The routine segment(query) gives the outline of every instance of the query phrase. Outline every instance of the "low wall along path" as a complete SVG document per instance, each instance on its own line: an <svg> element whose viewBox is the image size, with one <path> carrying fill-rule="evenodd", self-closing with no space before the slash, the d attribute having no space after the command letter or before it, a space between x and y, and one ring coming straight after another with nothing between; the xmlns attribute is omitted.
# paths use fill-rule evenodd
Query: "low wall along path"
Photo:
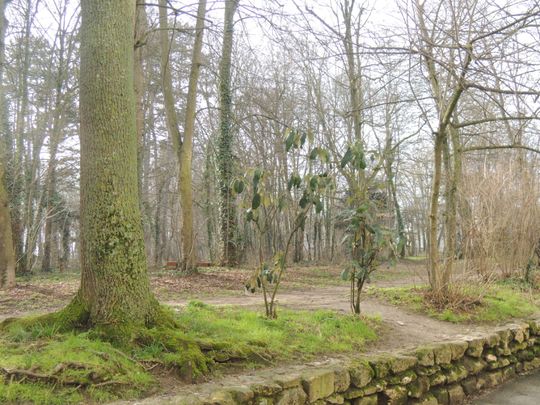
<svg viewBox="0 0 540 405"><path fill-rule="evenodd" d="M295 369L289 373L281 371L245 385L201 387L201 392L197 392L197 386L193 386L193 392L167 398L154 398L141 403L146 404L207 405L211 404L228 405L275 405L334 404L365 405L398 404L452 405L464 402L466 397L487 388L492 388L517 375L540 368L540 320L506 326L484 336L467 338L463 340L421 347L407 353L368 355L345 362L322 366L317 368Z"/></svg>

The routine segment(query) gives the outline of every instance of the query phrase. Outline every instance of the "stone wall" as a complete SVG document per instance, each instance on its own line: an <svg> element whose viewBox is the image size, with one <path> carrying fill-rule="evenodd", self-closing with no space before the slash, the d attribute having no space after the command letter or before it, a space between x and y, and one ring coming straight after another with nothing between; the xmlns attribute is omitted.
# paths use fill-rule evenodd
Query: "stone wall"
<svg viewBox="0 0 540 405"><path fill-rule="evenodd" d="M302 372L276 374L258 382L240 386L220 388L210 392L187 395L164 400L159 403L199 405L215 404L224 405L268 405L339 404L362 405L395 404L458 404L463 402L467 396L486 388L491 388L518 374L540 368L540 322L533 321L506 327L485 336L467 338L461 341L448 342L420 348L408 353L367 356L346 363L318 369L308 369Z"/></svg>

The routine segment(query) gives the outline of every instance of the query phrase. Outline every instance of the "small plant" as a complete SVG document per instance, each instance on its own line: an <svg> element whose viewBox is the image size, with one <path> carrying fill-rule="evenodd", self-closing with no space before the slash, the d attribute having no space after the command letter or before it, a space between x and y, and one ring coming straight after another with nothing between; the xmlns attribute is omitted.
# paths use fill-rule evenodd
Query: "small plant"
<svg viewBox="0 0 540 405"><path fill-rule="evenodd" d="M276 296L284 273L287 267L287 259L293 238L298 231L304 229L307 216L313 209L317 215L325 209L321 197L323 192L329 187L333 186L332 177L325 170L313 174L311 169L305 177L294 171L289 177L287 190L278 194L274 194L269 191L267 173L259 167L250 171L242 178L234 180L233 189L238 194L243 193L245 189L249 188L246 199L247 204L246 220L252 224L258 236L258 268L255 275L257 286L262 289L266 316L273 320L277 317L276 306ZM285 244L282 249L274 251L270 263L265 257L263 249L263 243L272 225L281 214L282 216L286 207L294 214L294 221L287 235ZM287 130L285 145L287 153L301 152L308 137L307 133L294 130ZM321 147L313 147L309 154L309 162L319 160L321 169L326 167L329 162L329 153Z"/></svg>
<svg viewBox="0 0 540 405"><path fill-rule="evenodd" d="M350 261L341 274L342 279L350 281L350 301L351 309L354 314L360 314L360 297L364 286L370 276L376 269L381 252L385 249L392 248L392 232L387 229L379 223L377 215L381 204L379 197L380 193L370 192L364 171L366 167L365 156L361 143L358 142L348 148L340 163L342 169L348 167L351 175L355 180L354 187L350 187L350 195L348 199L348 209L343 210L340 216L342 221L346 224L345 236L343 242L350 246Z"/></svg>

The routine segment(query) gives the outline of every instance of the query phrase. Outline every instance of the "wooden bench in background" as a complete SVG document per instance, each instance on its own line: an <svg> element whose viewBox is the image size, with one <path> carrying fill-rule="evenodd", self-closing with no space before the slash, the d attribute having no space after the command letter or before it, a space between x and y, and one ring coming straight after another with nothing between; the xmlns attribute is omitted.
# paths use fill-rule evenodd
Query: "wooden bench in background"
<svg viewBox="0 0 540 405"><path fill-rule="evenodd" d="M164 270L174 270L178 269L179 265L177 261L167 261L165 265L164 266ZM203 261L195 263L197 268L206 267L214 267L214 264L210 262L206 262Z"/></svg>

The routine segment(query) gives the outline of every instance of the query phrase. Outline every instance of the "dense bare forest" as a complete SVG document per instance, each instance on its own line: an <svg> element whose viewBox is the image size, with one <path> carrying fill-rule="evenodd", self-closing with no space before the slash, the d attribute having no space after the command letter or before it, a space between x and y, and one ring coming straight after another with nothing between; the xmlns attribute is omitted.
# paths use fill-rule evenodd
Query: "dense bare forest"
<svg viewBox="0 0 540 405"><path fill-rule="evenodd" d="M428 255L431 283L438 288L448 282L456 257L483 275L496 269L506 273L525 271L537 245L540 225L538 180L540 136L538 126L538 5L533 1L489 2L467 1L434 2L408 1L375 5L351 0L338 2L214 2L189 5L165 1L138 5L134 46L134 83L137 97L139 188L145 243L150 266L157 269L174 260L183 271L191 271L198 262L233 265L253 262L260 242L265 257L283 249L296 217L294 204L285 204L268 222L262 236L245 216L251 200L233 188L234 182L252 176L255 169L263 171L266 202L283 197L291 202L300 197L295 187L287 187L292 175L304 179L325 170L332 183L319 194L321 209L307 211L304 225L294 235L290 255L292 262L344 262L351 252L347 242L346 209L364 200L378 203L371 214L392 233L393 253L402 256ZM3 228L3 240L13 238L17 275L78 268L79 227L79 6L70 0L16 0L5 2L2 125L3 168L12 229ZM357 172L339 164L355 144L364 161ZM289 154L285 142L294 133L304 146ZM362 190L352 191L356 183Z"/></svg>
<svg viewBox="0 0 540 405"><path fill-rule="evenodd" d="M97 403L155 395L177 395L184 385L243 373L258 379L257 368L287 367L323 355L325 360L311 365L317 372L220 393L212 400L176 397L173 403L262 404L347 403L454 403L514 376L540 367L540 320L540 271L540 3L536 0L319 0L313 1L205 0L189 3L171 0L0 0L0 403ZM372 348L376 351L410 350L394 359L358 358L358 353ZM522 322L486 335L494 324L511 320ZM354 365L335 366L350 356ZM428 346L455 339L449 346ZM322 363L332 365L331 370L319 370Z"/></svg>

